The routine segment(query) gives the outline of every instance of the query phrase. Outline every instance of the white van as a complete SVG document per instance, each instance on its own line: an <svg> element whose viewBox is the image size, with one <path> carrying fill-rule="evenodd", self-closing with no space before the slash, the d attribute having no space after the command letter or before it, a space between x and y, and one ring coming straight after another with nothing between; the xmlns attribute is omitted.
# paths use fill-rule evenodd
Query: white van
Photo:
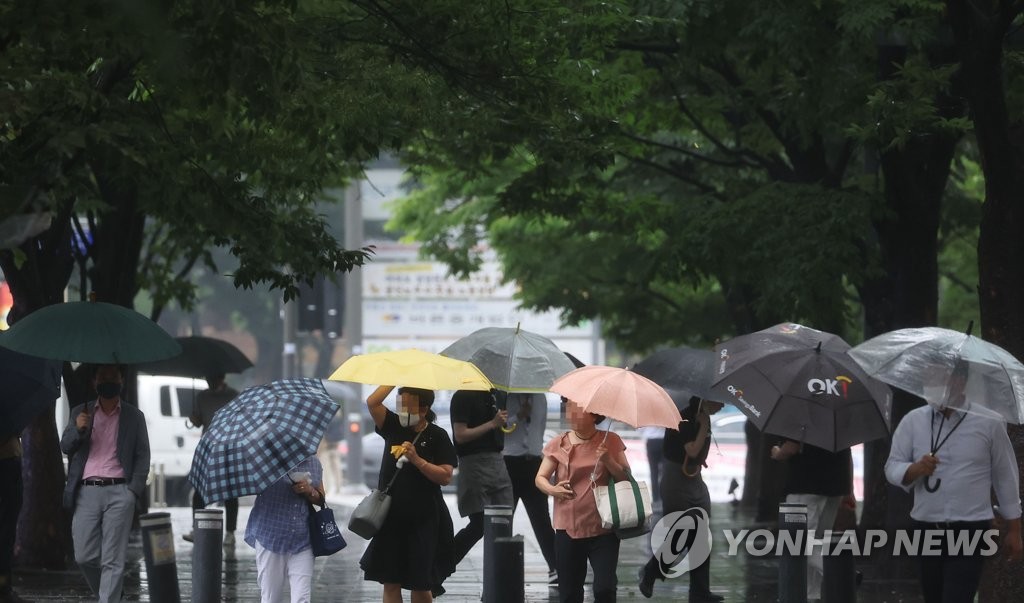
<svg viewBox="0 0 1024 603"><path fill-rule="evenodd" d="M166 503L171 506L191 506L191 486L186 480L202 431L186 421L192 410L195 397L198 392L207 389L206 380L172 376L150 375L139 373L137 384L137 393L132 396L146 417L151 453L151 463L156 474L162 471L166 479ZM61 397L56 415L58 438L67 424L69 411L66 396Z"/></svg>

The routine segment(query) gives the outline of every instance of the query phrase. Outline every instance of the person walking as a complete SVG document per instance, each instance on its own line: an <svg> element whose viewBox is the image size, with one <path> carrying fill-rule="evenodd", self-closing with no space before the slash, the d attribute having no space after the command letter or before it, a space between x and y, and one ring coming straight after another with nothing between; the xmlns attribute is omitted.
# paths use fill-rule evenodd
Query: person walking
<svg viewBox="0 0 1024 603"><path fill-rule="evenodd" d="M472 548L483 536L485 507L491 505L503 505L511 507L513 503L513 488L502 454L504 443L502 428L508 420L508 410L497 410L492 392L460 390L453 395L450 407L455 449L459 459L460 474L457 484L457 503L460 515L469 518L469 524L461 529L455 536L455 564L459 564Z"/></svg>
<svg viewBox="0 0 1024 603"><path fill-rule="evenodd" d="M435 394L430 390L402 386L398 391L397 413L386 408L383 403L394 387L382 385L367 398L367 405L379 435L386 440L378 487L382 489L395 477L391 490L392 504L381 528L369 543L360 561L365 580L383 584L383 603L402 602L402 589L410 590L412 603L425 603L433 600L434 593L443 594L442 582L454 571L454 532L451 517L441 492L441 486L449 484L459 460L446 430L434 424L436 417L432 409Z"/></svg>
<svg viewBox="0 0 1024 603"><path fill-rule="evenodd" d="M786 502L804 504L807 508L807 529L809 537L819 541L824 537L824 533L833 529L838 510L845 499L854 505L852 490L852 455L849 447L836 453L804 443L786 439L771 448L770 455L773 460L789 462L784 490ZM824 561L824 546L816 546L807 560L806 592L808 601L820 600L823 581Z"/></svg>
<svg viewBox="0 0 1024 603"><path fill-rule="evenodd" d="M1004 422L946 407L938 408L926 404L909 412L900 422L893 435L890 453L885 465L885 476L890 483L914 494L914 502L910 515L917 530L941 530L945 537L942 555L921 555L919 561L921 589L925 603L968 603L973 601L979 585L984 562L983 549L950 551L955 542L972 542L992 526L994 515L991 499L993 490L998 504L998 512L1004 523L1004 550L1011 561L1018 561L1022 555L1021 516L1018 467ZM949 383L949 399L960 408L965 407L966 365L955 369Z"/></svg>
<svg viewBox="0 0 1024 603"><path fill-rule="evenodd" d="M555 558L558 575L558 594L560 603L583 603L588 560L593 571L593 599L595 603L612 603L616 602L617 570L620 541L614 531L602 527L592 486L607 486L611 475L618 481L627 479L630 471L625 454L625 445L616 433L599 434L597 426L605 417L584 411L576 402L563 399L572 429L551 439L543 449L544 458L535 478L535 487L554 499Z"/></svg>
<svg viewBox="0 0 1024 603"><path fill-rule="evenodd" d="M325 497L322 481L322 467L315 456L311 456L256 496L250 513L245 532L245 542L256 550L257 580L260 589L261 603L282 603L288 599L292 603L310 603L314 560L311 545L308 520L310 504L324 505ZM308 479L293 479L291 473L308 473ZM285 596L286 584L291 598Z"/></svg>
<svg viewBox="0 0 1024 603"><path fill-rule="evenodd" d="M64 508L73 511L72 530L75 558L90 588L101 603L112 603L121 600L127 547L134 514L144 495L147 475L150 467L150 449L145 417L140 409L124 402L121 396L123 377L120 367L115 365L100 365L94 370L93 383L98 399L72 408L60 442L61 451L68 456L68 477L63 497Z"/></svg>
<svg viewBox="0 0 1024 603"><path fill-rule="evenodd" d="M12 435L0 442L0 603L20 603L26 600L16 594L13 588L13 557L18 521L23 498L22 459L22 447L18 435Z"/></svg>
<svg viewBox="0 0 1024 603"><path fill-rule="evenodd" d="M694 507L702 508L710 516L710 495L702 476L702 468L706 466L712 438L709 418L723 407L722 403L702 399L694 396L681 414L682 418L677 430L664 428L661 465L662 480L660 484L664 514L682 512ZM710 558L700 566L689 571L689 603L717 603L723 601L723 597L712 592L710 586ZM639 591L647 598L652 598L655 580L664 580L676 563L666 563L655 553L640 570Z"/></svg>
<svg viewBox="0 0 1024 603"><path fill-rule="evenodd" d="M194 407L189 419L193 425L202 428L202 434L206 433L215 413L237 396L239 392L226 384L224 372L209 375L206 379L209 388L196 394ZM223 546L227 548L234 547L238 513L238 498L224 500L225 516L225 531ZM205 508L206 504L197 488L192 495L192 507L193 519L196 510ZM182 536L187 542L193 542L193 533L191 530Z"/></svg>
<svg viewBox="0 0 1024 603"><path fill-rule="evenodd" d="M537 488L535 481L542 459L543 439L547 417L547 399L543 394L509 393L506 406L508 416L515 417L515 428L504 436L503 460L512 486L513 511L521 500L549 571L548 580L550 586L557 586L557 573L554 548L554 533L546 494Z"/></svg>

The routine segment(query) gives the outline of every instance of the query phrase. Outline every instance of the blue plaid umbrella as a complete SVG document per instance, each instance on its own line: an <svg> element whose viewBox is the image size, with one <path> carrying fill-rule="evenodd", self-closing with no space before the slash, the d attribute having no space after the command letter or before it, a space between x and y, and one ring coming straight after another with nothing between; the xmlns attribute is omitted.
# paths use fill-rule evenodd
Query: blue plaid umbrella
<svg viewBox="0 0 1024 603"><path fill-rule="evenodd" d="M258 494L310 456L314 455L325 430L338 408L320 381L313 379L278 380L246 389L228 404L216 412L211 423L199 442L188 478L206 502L211 503L247 495Z"/></svg>

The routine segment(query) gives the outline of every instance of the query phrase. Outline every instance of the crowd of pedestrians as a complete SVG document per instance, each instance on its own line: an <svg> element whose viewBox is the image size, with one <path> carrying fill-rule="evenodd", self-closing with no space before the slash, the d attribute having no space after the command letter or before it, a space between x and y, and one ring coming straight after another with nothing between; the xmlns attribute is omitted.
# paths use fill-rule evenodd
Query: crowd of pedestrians
<svg viewBox="0 0 1024 603"><path fill-rule="evenodd" d="M367 398L367 408L385 445L379 487L391 482L392 506L380 531L370 540L359 563L366 581L381 583L383 603L401 602L403 589L418 603L444 595L444 583L483 535L485 506L524 504L549 572L549 581L562 603L583 602L588 564L593 574L593 601L603 603L616 601L620 535L603 526L591 489L631 478L624 443L616 433L599 428L605 417L587 411L572 399L561 399L569 429L545 440L546 402L544 395L459 390L451 401L452 436L435 422L433 390L399 387L392 411L385 404L394 387L382 385ZM908 413L895 429L884 474L893 485L915 494L911 517L917 530L942 528L974 538L1001 519L1008 558L1018 560L1022 553L1018 469L1007 433L1001 421L963 411L966 376L955 372L948 386L956 407L926 405ZM75 559L96 599L103 602L121 601L128 534L143 498L149 462L149 444L144 415L122 399L123 374L119 366L101 365L92 372L96 399L73 408L59 445L69 460L64 502L71 512ZM264 601L309 601L314 560L306 521L308 504L324 504L324 471L314 455L257 496L245 530L245 542L256 550L258 584ZM711 418L724 405L696 396L690 399L677 428L647 434L648 441L657 440L657 479L662 514L698 508L710 516L710 496L702 476L712 441ZM807 505L809 530L813 535L832 528L841 505L853 505L851 450L833 452L784 437L770 451L771 458L788 465L785 500ZM946 550L939 556L920 556L920 586L926 602L972 602L980 582L984 556ZM690 603L717 603L724 598L714 592L710 560L688 571ZM21 601L13 591L10 566L13 525L0 522L0 601ZM659 580L672 576L675 563L655 554L639 570L639 591L651 598ZM203 427L232 394L220 375L211 378L208 403L198 404L192 422ZM12 469L0 495L1 519L16 517L20 476ZM451 482L456 466L461 471L457 491L458 511L469 522L456 533L441 488ZM807 599L814 602L822 597L823 564L819 555L808 562ZM0 444L0 469L18 464L21 449L16 437ZM228 535L235 528L229 512ZM990 492L998 503L994 512Z"/></svg>

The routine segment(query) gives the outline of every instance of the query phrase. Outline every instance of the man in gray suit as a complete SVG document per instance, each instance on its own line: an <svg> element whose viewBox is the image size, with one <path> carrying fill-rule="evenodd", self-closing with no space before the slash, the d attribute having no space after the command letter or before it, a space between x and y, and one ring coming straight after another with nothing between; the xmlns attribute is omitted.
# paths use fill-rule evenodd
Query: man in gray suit
<svg viewBox="0 0 1024 603"><path fill-rule="evenodd" d="M144 414L135 406L122 402L121 394L123 378L119 365L100 365L95 370L93 384L99 399L73 408L60 442L62 451L69 456L68 477L63 500L65 508L73 511L72 531L75 557L90 587L101 603L112 603L121 600L127 547L135 509L142 499L150 463L150 448Z"/></svg>

